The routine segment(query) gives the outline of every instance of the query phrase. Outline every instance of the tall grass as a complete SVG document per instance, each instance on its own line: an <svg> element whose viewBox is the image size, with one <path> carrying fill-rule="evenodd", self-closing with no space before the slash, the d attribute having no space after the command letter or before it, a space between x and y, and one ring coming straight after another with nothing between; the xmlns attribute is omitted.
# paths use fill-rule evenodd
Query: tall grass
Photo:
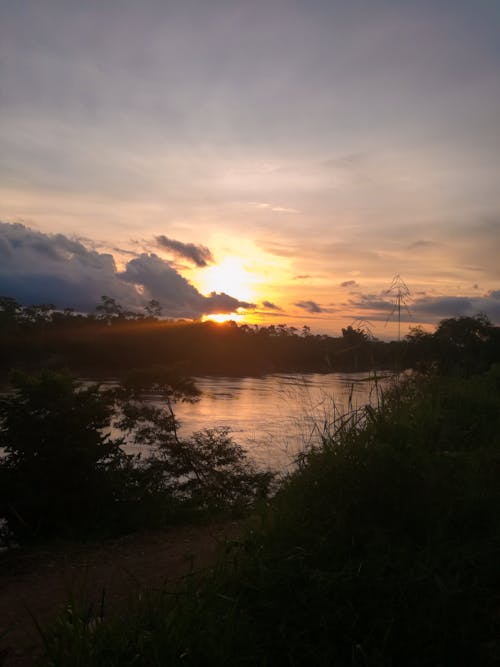
<svg viewBox="0 0 500 667"><path fill-rule="evenodd" d="M97 623L92 615L65 611L47 634L47 664L56 666L195 665L264 665L404 666L494 665L500 662L500 484L500 373L494 372L465 380L441 378L409 378L383 397L379 409L368 408L361 418L345 422L316 448L309 448L270 505L252 517L241 541L228 545L219 565L207 576L191 576L178 590L149 592L120 618Z"/></svg>

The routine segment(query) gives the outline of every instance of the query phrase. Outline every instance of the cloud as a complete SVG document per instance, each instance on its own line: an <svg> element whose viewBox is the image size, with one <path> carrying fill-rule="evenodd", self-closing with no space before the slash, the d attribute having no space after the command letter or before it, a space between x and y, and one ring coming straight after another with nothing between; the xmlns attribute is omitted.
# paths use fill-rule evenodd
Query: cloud
<svg viewBox="0 0 500 667"><path fill-rule="evenodd" d="M205 267L207 264L215 262L210 250L206 247L202 245L196 245L192 243L185 243L169 238L164 235L155 236L155 239L159 247L163 249L170 250L178 256L189 260L199 267Z"/></svg>
<svg viewBox="0 0 500 667"><path fill-rule="evenodd" d="M479 313L485 313L494 323L500 323L500 290L493 290L481 296L463 297L465 296L450 296L424 297L415 301L412 305L411 309L416 317L425 318L443 318L463 316L473 316Z"/></svg>
<svg viewBox="0 0 500 667"><path fill-rule="evenodd" d="M81 241L69 238L61 234L48 235L19 224L0 223L0 294L13 297L25 304L50 302L61 308L69 306L83 312L93 310L103 294L113 297L127 309L139 308L153 297L161 303L165 315L172 317L198 318L205 314L216 313L229 313L241 308L255 308L254 304L241 301L225 293L213 293L205 297L166 261L154 254L143 253L127 262L124 270L118 273L114 258L111 254L87 248Z"/></svg>
<svg viewBox="0 0 500 667"><path fill-rule="evenodd" d="M480 296L462 296L454 295L432 296L425 295L411 301L408 305L408 311L404 309L404 319L406 320L410 317L415 321L435 323L442 319L447 318L465 316L473 316L479 313L485 313L495 323L500 322L500 290L492 290ZM371 311L370 319L381 321L389 318L392 314L394 318L395 304L383 296L375 294L369 294L350 301L349 306L366 311Z"/></svg>
<svg viewBox="0 0 500 667"><path fill-rule="evenodd" d="M61 234L47 235L19 224L0 223L0 293L13 297L25 304L51 302L60 307L70 306L83 311L93 310L103 294L109 294L128 307L138 306L141 301L138 291L123 283L117 278L115 261L111 254L88 249L78 240L71 239Z"/></svg>
<svg viewBox="0 0 500 667"><path fill-rule="evenodd" d="M344 288L353 287L357 287L359 286L357 282L354 280L349 280L340 283L340 287Z"/></svg>
<svg viewBox="0 0 500 667"><path fill-rule="evenodd" d="M257 240L256 245L261 248L266 252L270 254L275 255L279 257L288 257L295 258L297 255L300 248L299 244L291 243L285 243L272 241L262 240Z"/></svg>
<svg viewBox="0 0 500 667"><path fill-rule="evenodd" d="M365 295L359 295L359 297L355 299L351 299L349 302L350 305L362 310L370 310L391 312L394 307L393 303L382 295L367 294Z"/></svg>
<svg viewBox="0 0 500 667"><path fill-rule="evenodd" d="M282 311L282 308L273 303L269 301L266 300L262 302L262 305L266 308L271 310L275 310Z"/></svg>
<svg viewBox="0 0 500 667"><path fill-rule="evenodd" d="M120 279L132 285L140 285L145 289L150 297L159 300L165 312L174 317L197 317L203 312L202 305L204 297L166 261L154 254L144 253L128 262L124 271L117 274Z"/></svg>
<svg viewBox="0 0 500 667"><path fill-rule="evenodd" d="M212 292L209 297L204 297L204 307L203 314L216 313L230 313L235 311L239 308L248 309L252 310L256 308L256 304L249 302L241 301L225 293L220 293Z"/></svg>
<svg viewBox="0 0 500 667"><path fill-rule="evenodd" d="M409 244L408 247L409 250L420 250L418 249L424 250L424 249L437 247L439 245L435 242L431 241L422 239L423 240L418 240Z"/></svg>
<svg viewBox="0 0 500 667"><path fill-rule="evenodd" d="M257 208L262 209L269 210L273 212L295 214L300 212L297 209L273 205L268 203L263 203L257 202L254 204Z"/></svg>
<svg viewBox="0 0 500 667"><path fill-rule="evenodd" d="M322 307L314 301L310 300L306 300L304 301L300 301L294 304L295 306L305 310L311 314L315 314L327 312L331 312L331 309L326 309Z"/></svg>
<svg viewBox="0 0 500 667"><path fill-rule="evenodd" d="M138 257L131 260L127 263L125 271L118 274L121 279L129 283L142 286L147 292L150 298L154 298L160 302L165 313L173 317L180 317L197 318L204 314L223 313L230 313L235 311L239 308L251 309L255 308L255 304L238 300L225 293L219 293L213 292L207 297L202 294L172 267L170 263L153 254L143 253Z"/></svg>

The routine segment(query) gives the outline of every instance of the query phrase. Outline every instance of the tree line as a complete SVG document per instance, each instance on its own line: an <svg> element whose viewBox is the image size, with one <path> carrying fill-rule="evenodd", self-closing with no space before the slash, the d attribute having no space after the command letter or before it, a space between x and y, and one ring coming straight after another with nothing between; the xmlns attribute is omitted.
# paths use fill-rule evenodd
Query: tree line
<svg viewBox="0 0 500 667"><path fill-rule="evenodd" d="M432 334L416 327L401 341L384 342L375 338L362 326L354 323L342 329L340 336L314 334L307 325L300 329L282 324L266 326L164 319L158 301L150 301L141 312L129 312L112 298L104 295L93 313L85 314L69 309L60 312L51 304L24 306L9 297L0 297L0 369L44 367L67 368L80 373L108 373L119 374L131 368L183 363L186 373L192 375L213 374L256 375L274 372L301 372L360 371L378 369L430 368L444 365L459 372L471 373L500 359L500 328L493 325L485 315L444 319Z"/></svg>

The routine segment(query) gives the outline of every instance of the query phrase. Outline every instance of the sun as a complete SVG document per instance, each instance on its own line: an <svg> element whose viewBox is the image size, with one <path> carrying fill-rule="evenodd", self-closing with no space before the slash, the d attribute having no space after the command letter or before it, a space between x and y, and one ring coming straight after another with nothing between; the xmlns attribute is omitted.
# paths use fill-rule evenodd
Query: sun
<svg viewBox="0 0 500 667"><path fill-rule="evenodd" d="M202 320L216 322L221 324L229 321L255 323L259 322L259 317L257 304L262 300L263 289L267 292L267 283L279 276L282 262L278 266L275 258L269 256L251 245L244 246L245 256L237 253L233 254L215 253L222 256L220 262L203 268L198 267L189 274L189 280L201 294L208 296L212 293L223 293L242 302L241 307L236 306L232 312L228 313L218 312L204 315ZM243 304L248 304L250 308L245 308ZM239 252L243 251L240 246Z"/></svg>
<svg viewBox="0 0 500 667"><path fill-rule="evenodd" d="M219 264L207 267L198 273L196 281L200 290L206 294L213 292L223 292L237 299L244 301L251 301L253 298L253 291L251 286L255 278L244 266L241 260L235 257L231 257L224 260Z"/></svg>
<svg viewBox="0 0 500 667"><path fill-rule="evenodd" d="M229 321L240 322L244 319L244 315L240 313L235 312L231 313L220 313L204 315L202 318L202 321L210 321L215 322L220 324L225 323Z"/></svg>

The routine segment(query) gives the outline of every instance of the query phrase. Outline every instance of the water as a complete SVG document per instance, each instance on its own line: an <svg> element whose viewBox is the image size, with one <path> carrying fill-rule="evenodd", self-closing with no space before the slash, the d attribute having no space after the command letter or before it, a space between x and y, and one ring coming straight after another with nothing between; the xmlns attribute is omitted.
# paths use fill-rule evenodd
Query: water
<svg viewBox="0 0 500 667"><path fill-rule="evenodd" d="M262 377L207 377L195 378L198 387L202 393L199 401L195 403L176 403L173 410L181 424L178 435L187 437L194 432L205 428L224 427L230 428L235 441L244 447L250 457L261 467L283 472L291 469L296 455L306 446L319 442L324 425L333 425L335 418L368 404L377 405L380 389L387 384L388 380L376 382L365 373L347 374L309 374L301 376L289 374L275 374ZM0 551L4 550L9 540L6 522L0 516ZM125 449L135 453L143 451L141 447L126 444ZM150 399L154 404L161 405L161 401L152 395ZM104 385L115 386L117 381L110 380ZM120 432L112 428L112 436L119 436ZM88 378L83 382L93 382Z"/></svg>
<svg viewBox="0 0 500 667"><path fill-rule="evenodd" d="M261 377L199 377L194 379L201 392L200 400L195 403L178 403L174 405L175 414L181 425L179 431L180 437L187 437L194 432L208 428L229 427L234 441L243 446L253 460L261 467L282 471L290 469L297 454L309 445L319 442L321 430L334 429L334 419L368 404L377 405L380 390L389 383L387 379L376 379L367 373L341 373L317 374L272 374ZM145 452L142 446L125 445L125 450L131 453ZM161 401L151 395L150 400L161 407ZM112 437L120 436L119 430L111 429ZM110 380L104 383L114 387L117 382ZM82 382L93 382L88 378Z"/></svg>
<svg viewBox="0 0 500 667"><path fill-rule="evenodd" d="M186 436L203 428L229 427L236 442L242 445L259 465L281 470L288 469L296 454L309 444L319 441L319 434L325 425L332 424L334 418L370 403L376 405L381 386L368 377L368 373L340 374L275 374L257 378L253 377L230 378L226 377L206 377L196 378L196 384L203 394L196 404L179 403L174 406L175 413L181 424L179 435Z"/></svg>

